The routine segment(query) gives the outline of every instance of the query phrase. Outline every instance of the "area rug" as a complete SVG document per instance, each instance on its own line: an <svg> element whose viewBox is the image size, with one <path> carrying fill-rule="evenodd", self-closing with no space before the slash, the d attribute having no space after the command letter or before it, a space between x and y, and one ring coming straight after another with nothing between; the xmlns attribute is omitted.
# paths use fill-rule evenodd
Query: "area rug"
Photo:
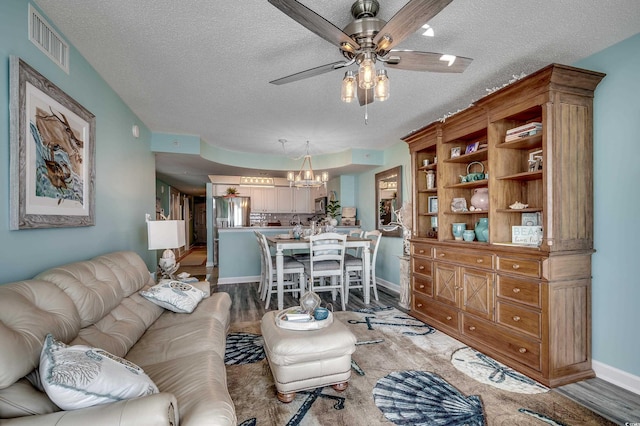
<svg viewBox="0 0 640 426"><path fill-rule="evenodd" d="M195 250L188 254L183 258L179 261L182 266L199 266L204 265L207 259L207 252L202 250Z"/></svg>
<svg viewBox="0 0 640 426"><path fill-rule="evenodd" d="M611 425L614 424L574 402L542 386L441 332L393 308L380 308L353 312L335 312L335 318L348 326L357 338L356 352L352 355L352 373L348 388L343 393L327 387L297 393L295 399L289 404L279 402L275 396L276 390L262 347L259 322L233 323L228 340L226 358L229 392L234 402L239 423L243 426L302 425L453 425Z"/></svg>

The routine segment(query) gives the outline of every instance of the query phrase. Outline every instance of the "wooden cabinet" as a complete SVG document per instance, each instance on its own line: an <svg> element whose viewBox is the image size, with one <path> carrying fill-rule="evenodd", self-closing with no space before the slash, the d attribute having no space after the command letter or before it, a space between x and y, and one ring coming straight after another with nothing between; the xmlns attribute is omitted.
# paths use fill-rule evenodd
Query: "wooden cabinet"
<svg viewBox="0 0 640 426"><path fill-rule="evenodd" d="M251 187L249 193L251 200L251 211L256 212L276 212L277 204L275 188L261 187Z"/></svg>
<svg viewBox="0 0 640 426"><path fill-rule="evenodd" d="M313 212L312 204L310 200L310 196L311 188L275 187L277 208L275 212L280 213L290 213L307 214Z"/></svg>
<svg viewBox="0 0 640 426"><path fill-rule="evenodd" d="M592 377L590 314L591 256L593 252L592 135L593 93L604 74L553 64L479 100L468 108L440 122L435 122L404 137L411 152L413 179L412 297L411 314L544 384L552 387ZM542 228L542 238L531 245L512 242L512 228L523 225L523 213L534 216ZM488 241L455 241L452 230L452 223L463 223L472 230L481 219L488 221ZM489 206L480 210L472 208L471 198L479 188L488 188ZM426 177L429 170L436 173L436 188L427 188ZM523 209L510 208L516 202L528 205ZM473 173L484 173L471 179L460 179ZM536 131L514 131L528 126ZM432 208L437 198L437 212Z"/></svg>

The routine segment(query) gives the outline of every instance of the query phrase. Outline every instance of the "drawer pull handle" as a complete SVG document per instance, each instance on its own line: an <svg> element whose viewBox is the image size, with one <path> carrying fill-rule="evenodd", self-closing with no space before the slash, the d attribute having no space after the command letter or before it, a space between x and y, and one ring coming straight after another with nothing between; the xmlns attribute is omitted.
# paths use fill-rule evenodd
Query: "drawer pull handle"
<svg viewBox="0 0 640 426"><path fill-rule="evenodd" d="M516 315L515 317L514 315L512 319L516 322L520 321L521 318L520 317Z"/></svg>
<svg viewBox="0 0 640 426"><path fill-rule="evenodd" d="M471 331L473 331L477 328L474 326L470 326L469 329Z"/></svg>
<svg viewBox="0 0 640 426"><path fill-rule="evenodd" d="M420 265L419 268L419 270L423 270L426 268L422 265Z"/></svg>
<svg viewBox="0 0 640 426"><path fill-rule="evenodd" d="M475 261L480 264L481 263L483 263L483 259L479 258Z"/></svg>
<svg viewBox="0 0 640 426"><path fill-rule="evenodd" d="M426 286L422 284L418 287L421 289L424 289L425 287Z"/></svg>
<svg viewBox="0 0 640 426"><path fill-rule="evenodd" d="M520 268L520 265L518 264L513 264L512 267L515 271L516 270Z"/></svg>
<svg viewBox="0 0 640 426"><path fill-rule="evenodd" d="M420 307L419 308L423 306L423 304L419 303L415 304L418 306L416 307Z"/></svg>
<svg viewBox="0 0 640 426"><path fill-rule="evenodd" d="M442 258L445 257L445 253L440 253L439 256L440 257Z"/></svg>
<svg viewBox="0 0 640 426"><path fill-rule="evenodd" d="M424 254L426 252L422 249L420 249L419 252L420 254Z"/></svg>
<svg viewBox="0 0 640 426"><path fill-rule="evenodd" d="M519 348L519 352L523 354L527 352L527 349L525 348Z"/></svg>
<svg viewBox="0 0 640 426"><path fill-rule="evenodd" d="M518 293L521 291L519 288L513 288L513 289L512 291L517 294Z"/></svg>
<svg viewBox="0 0 640 426"><path fill-rule="evenodd" d="M453 318L451 316L447 316L446 319L447 320L449 321Z"/></svg>

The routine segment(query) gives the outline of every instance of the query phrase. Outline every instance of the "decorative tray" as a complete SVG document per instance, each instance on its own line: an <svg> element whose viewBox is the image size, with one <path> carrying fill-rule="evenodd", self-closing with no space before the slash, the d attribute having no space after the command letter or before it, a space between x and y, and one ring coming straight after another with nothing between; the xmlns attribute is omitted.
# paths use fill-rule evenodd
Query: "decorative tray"
<svg viewBox="0 0 640 426"><path fill-rule="evenodd" d="M293 330L314 330L326 327L332 324L333 320L333 313L329 310L329 316L323 320L317 320L310 315L308 320L300 320L292 321L287 319L288 314L298 315L303 313L300 307L291 308L285 309L277 313L275 319L276 325L281 328Z"/></svg>

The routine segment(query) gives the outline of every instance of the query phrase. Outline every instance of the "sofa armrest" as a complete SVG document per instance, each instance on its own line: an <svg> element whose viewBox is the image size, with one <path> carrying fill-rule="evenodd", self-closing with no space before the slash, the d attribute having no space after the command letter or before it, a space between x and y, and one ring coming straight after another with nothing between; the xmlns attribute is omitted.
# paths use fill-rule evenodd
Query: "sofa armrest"
<svg viewBox="0 0 640 426"><path fill-rule="evenodd" d="M197 282L191 283L193 286L199 289L205 293L205 298L207 298L211 295L210 290L210 283L207 281L201 281Z"/></svg>
<svg viewBox="0 0 640 426"><path fill-rule="evenodd" d="M143 397L71 411L64 411L43 415L36 415L4 420L0 418L0 426L20 426L24 425L35 426L84 426L88 425L95 426L179 426L179 417L177 403L175 396L166 392Z"/></svg>

